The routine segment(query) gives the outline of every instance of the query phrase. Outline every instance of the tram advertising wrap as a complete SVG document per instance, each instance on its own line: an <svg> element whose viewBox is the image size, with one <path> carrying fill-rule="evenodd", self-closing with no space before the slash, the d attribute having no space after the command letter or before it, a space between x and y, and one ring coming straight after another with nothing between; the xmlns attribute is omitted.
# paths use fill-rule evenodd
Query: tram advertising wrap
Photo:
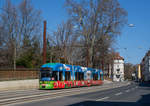
<svg viewBox="0 0 150 106"><path fill-rule="evenodd" d="M99 85L103 84L103 74L102 70L90 68L78 66L69 65L65 64L57 63L48 63L43 65L42 65L40 69L40 78L39 85L40 89L51 89L64 88L79 87L84 86Z"/></svg>

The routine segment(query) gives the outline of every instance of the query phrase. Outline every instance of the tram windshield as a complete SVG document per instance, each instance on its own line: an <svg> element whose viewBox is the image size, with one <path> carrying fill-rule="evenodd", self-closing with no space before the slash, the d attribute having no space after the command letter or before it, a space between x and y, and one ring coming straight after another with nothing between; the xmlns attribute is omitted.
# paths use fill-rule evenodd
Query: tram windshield
<svg viewBox="0 0 150 106"><path fill-rule="evenodd" d="M41 68L40 71L40 79L43 80L51 80L52 74L52 69L50 68Z"/></svg>
<svg viewBox="0 0 150 106"><path fill-rule="evenodd" d="M40 80L43 80L43 81L57 81L57 80L60 80L60 78L62 78L61 74L62 75L61 73L58 72L58 71L54 71L51 68L41 68L41 70L40 70ZM58 73L60 74L58 78ZM59 78L60 77L60 78Z"/></svg>
<svg viewBox="0 0 150 106"><path fill-rule="evenodd" d="M41 78L46 77L51 77L51 73L47 72L41 72Z"/></svg>

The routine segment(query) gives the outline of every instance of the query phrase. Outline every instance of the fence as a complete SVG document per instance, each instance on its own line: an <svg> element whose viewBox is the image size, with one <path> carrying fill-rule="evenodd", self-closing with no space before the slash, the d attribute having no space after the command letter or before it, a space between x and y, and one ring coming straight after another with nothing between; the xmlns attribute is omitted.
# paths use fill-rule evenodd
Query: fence
<svg viewBox="0 0 150 106"><path fill-rule="evenodd" d="M0 81L13 80L18 80L33 79L38 79L39 77L39 69L27 69L23 68L17 69L14 71L13 69L9 69L3 68L5 69L0 68ZM104 79L109 79L108 76L104 75Z"/></svg>
<svg viewBox="0 0 150 106"><path fill-rule="evenodd" d="M39 69L16 69L15 71L11 69L0 69L0 81L2 81L6 80L4 81L9 80L18 80L31 79L35 79L39 78Z"/></svg>

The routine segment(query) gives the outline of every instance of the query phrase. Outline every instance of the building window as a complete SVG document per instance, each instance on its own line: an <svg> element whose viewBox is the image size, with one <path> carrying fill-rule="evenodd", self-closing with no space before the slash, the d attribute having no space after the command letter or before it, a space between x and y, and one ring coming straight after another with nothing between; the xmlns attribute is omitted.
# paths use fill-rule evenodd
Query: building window
<svg viewBox="0 0 150 106"><path fill-rule="evenodd" d="M121 69L117 69L117 72L121 71L119 70Z"/></svg>
<svg viewBox="0 0 150 106"><path fill-rule="evenodd" d="M116 78L120 78L120 75L116 75Z"/></svg>

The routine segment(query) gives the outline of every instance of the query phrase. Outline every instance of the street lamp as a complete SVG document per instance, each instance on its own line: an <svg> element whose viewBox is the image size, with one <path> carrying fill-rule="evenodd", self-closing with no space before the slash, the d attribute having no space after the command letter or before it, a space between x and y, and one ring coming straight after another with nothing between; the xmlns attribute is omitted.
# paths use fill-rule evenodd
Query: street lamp
<svg viewBox="0 0 150 106"><path fill-rule="evenodd" d="M133 24L128 24L128 27L135 27L135 25Z"/></svg>

